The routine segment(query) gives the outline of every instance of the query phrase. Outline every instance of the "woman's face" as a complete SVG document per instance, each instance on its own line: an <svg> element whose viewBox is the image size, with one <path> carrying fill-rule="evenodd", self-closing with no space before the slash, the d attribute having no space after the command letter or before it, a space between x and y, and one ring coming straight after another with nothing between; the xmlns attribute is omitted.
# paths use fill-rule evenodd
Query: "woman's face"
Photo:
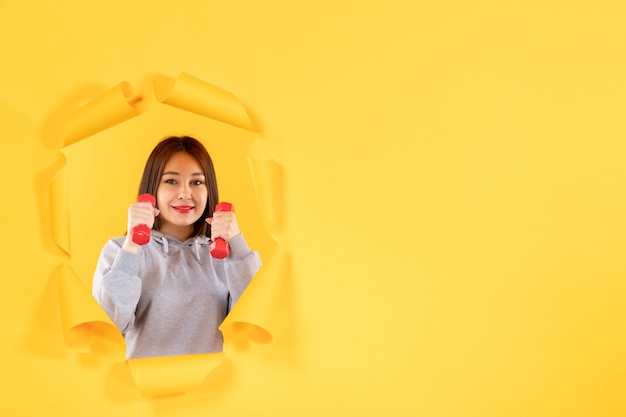
<svg viewBox="0 0 626 417"><path fill-rule="evenodd" d="M194 223L201 217L205 210L208 193L205 176L199 162L192 156L185 152L178 152L171 157L165 167L157 189L157 206L160 211L159 218L161 223L160 230L164 233L183 241L193 236Z"/></svg>

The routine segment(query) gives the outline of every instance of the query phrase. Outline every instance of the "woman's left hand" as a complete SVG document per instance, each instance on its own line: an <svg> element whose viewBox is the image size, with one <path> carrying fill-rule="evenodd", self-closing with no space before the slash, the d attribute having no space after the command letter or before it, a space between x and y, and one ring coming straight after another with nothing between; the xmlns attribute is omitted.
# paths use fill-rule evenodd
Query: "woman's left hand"
<svg viewBox="0 0 626 417"><path fill-rule="evenodd" d="M219 237L225 240L229 240L239 234L240 230L238 224L235 213L232 211L219 211L214 213L212 218L207 218L206 220L211 226L211 239L214 240Z"/></svg>

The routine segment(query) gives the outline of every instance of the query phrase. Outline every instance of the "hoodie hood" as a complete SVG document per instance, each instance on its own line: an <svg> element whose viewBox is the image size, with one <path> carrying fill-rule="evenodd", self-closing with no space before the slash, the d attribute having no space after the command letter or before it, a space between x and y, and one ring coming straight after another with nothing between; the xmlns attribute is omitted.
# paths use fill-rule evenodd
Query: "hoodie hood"
<svg viewBox="0 0 626 417"><path fill-rule="evenodd" d="M211 242L210 238L203 236L195 236L182 242L173 237L153 229L151 233L152 240L159 245L164 256L167 257L171 252L180 250L183 247L193 247L193 251L198 262L201 263L200 250L207 250Z"/></svg>

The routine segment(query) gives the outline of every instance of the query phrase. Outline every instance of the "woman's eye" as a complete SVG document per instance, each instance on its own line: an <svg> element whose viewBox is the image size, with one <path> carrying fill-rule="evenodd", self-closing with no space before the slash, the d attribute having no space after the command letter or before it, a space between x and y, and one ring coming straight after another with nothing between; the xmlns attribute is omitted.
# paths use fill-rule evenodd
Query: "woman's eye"
<svg viewBox="0 0 626 417"><path fill-rule="evenodd" d="M203 184L204 182L200 180L194 180L196 181L192 181L192 185L194 185L198 186Z"/></svg>
<svg viewBox="0 0 626 417"><path fill-rule="evenodd" d="M171 184L176 184L176 180L172 179L166 179L165 178L164 183Z"/></svg>

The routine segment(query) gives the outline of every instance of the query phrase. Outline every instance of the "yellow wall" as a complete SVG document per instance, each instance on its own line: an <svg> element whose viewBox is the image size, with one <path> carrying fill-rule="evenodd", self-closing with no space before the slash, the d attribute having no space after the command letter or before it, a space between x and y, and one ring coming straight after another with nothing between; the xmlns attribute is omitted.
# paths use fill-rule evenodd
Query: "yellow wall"
<svg viewBox="0 0 626 417"><path fill-rule="evenodd" d="M409 416L623 416L626 411L625 263L626 147L624 122L626 9L620 2L574 1L319 1L110 1L97 4L73 0L32 3L13 0L0 3L0 116L2 123L2 281L1 415L118 416ZM51 240L49 181L61 166L86 165L76 144L63 161L56 142L71 107L124 80L143 90L155 74L178 75L182 70L234 93L246 106L261 131L232 142L212 141L216 154L232 152L232 162L257 138L280 165L284 175L281 238L290 259L274 342L235 352L198 388L180 396L142 397L119 355L77 353L63 339L55 271L68 260L86 285L103 235L123 233L125 213L107 209L126 206L134 191L145 152L162 130L172 129L149 112L126 123L131 138L107 131L84 153L102 166L101 145L131 143L110 165L112 180L121 183L121 201L91 199L75 215L72 237L80 241L69 259ZM273 242L260 228L257 208L241 214L251 244L269 259ZM245 196L237 196L235 184L226 180L227 194L253 207L250 182L244 182ZM80 176L70 176L70 187L94 189ZM119 170L129 164L127 182Z"/></svg>

